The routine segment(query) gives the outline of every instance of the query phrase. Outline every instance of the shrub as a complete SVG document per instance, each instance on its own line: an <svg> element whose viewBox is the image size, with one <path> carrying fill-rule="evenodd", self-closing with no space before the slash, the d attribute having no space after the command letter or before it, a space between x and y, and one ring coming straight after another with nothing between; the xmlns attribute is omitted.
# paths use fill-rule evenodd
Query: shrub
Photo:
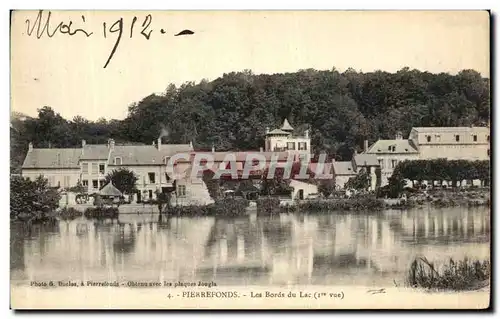
<svg viewBox="0 0 500 319"><path fill-rule="evenodd" d="M71 207L65 207L58 212L58 217L64 220L71 220L82 216L83 214L82 212Z"/></svg>
<svg viewBox="0 0 500 319"><path fill-rule="evenodd" d="M117 218L119 214L119 212L118 208L114 207L88 207L84 212L84 216L87 218Z"/></svg>
<svg viewBox="0 0 500 319"><path fill-rule="evenodd" d="M414 288L419 287L429 289L454 290L456 291L463 290L473 290L481 287L490 277L490 261L486 260L482 262L478 260L472 261L466 258L463 260L456 262L452 259L440 270L436 269L435 265L424 258L417 258L412 262L406 278L406 284Z"/></svg>
<svg viewBox="0 0 500 319"><path fill-rule="evenodd" d="M263 215L267 216L270 215L279 214L280 212L280 199L275 197L262 197L257 200L257 214L259 215Z"/></svg>

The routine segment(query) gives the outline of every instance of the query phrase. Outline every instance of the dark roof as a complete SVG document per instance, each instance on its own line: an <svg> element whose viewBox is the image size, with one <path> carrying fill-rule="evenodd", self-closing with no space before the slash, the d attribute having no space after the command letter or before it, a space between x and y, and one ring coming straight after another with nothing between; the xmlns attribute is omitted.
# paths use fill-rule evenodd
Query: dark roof
<svg viewBox="0 0 500 319"><path fill-rule="evenodd" d="M335 175L356 175L356 172L355 172L351 161L339 161L341 162L335 161L337 162L333 162L333 168Z"/></svg>
<svg viewBox="0 0 500 319"><path fill-rule="evenodd" d="M49 149L33 149L28 152L23 164L22 168L80 168L78 163L81 155L81 149L67 148L59 149L61 148L51 148Z"/></svg>
<svg viewBox="0 0 500 319"><path fill-rule="evenodd" d="M414 153L418 153L417 149L416 149L411 141L406 139L396 139L394 140L379 140L370 147L366 153L369 154L399 153L400 154L405 153L411 154Z"/></svg>
<svg viewBox="0 0 500 319"><path fill-rule="evenodd" d="M99 191L99 193L100 195L105 196L122 196L122 194L111 182L107 184Z"/></svg>
<svg viewBox="0 0 500 319"><path fill-rule="evenodd" d="M379 166L379 164L377 158L374 154L358 154L354 156L354 158L355 164L358 166Z"/></svg>
<svg viewBox="0 0 500 319"><path fill-rule="evenodd" d="M109 160L108 164L114 165L114 160L117 156L121 158L121 165L149 165L162 164L164 160L160 153L155 146L149 145L135 145L119 146L115 145L109 156Z"/></svg>
<svg viewBox="0 0 500 319"><path fill-rule="evenodd" d="M88 144L83 147L83 154L81 158L83 160L107 160L108 158L109 153L109 149L107 145L105 144L93 144L88 145Z"/></svg>

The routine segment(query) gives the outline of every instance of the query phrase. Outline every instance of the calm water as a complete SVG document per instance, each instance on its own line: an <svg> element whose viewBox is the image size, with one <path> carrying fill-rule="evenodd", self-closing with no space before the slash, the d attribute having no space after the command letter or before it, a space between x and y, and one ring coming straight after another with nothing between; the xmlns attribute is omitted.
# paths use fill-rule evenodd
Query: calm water
<svg viewBox="0 0 500 319"><path fill-rule="evenodd" d="M271 219L252 216L235 219L197 218L160 218L157 214L123 215L117 220L88 220L83 218L46 225L27 226L11 224L11 277L13 284L25 285L32 281L83 280L106 281L161 281L180 282L215 281L218 286L229 285L286 284L393 285L395 281L402 284L409 264L415 256L424 256L439 263L448 259L465 257L489 259L490 212L488 208L460 208L432 209L425 208L411 211L387 211L375 216L341 215L322 216L314 215L285 215Z"/></svg>

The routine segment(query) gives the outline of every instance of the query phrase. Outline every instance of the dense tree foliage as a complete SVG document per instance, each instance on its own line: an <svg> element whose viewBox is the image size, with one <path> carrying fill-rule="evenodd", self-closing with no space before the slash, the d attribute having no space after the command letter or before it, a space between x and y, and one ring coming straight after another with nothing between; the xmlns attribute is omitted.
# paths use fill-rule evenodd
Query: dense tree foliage
<svg viewBox="0 0 500 319"><path fill-rule="evenodd" d="M480 180L482 185L490 181L490 160L477 161L457 160L435 159L437 160L426 160L404 161L399 163L395 169L393 175L397 175L412 182L413 186L415 181L420 184L424 181L429 181L433 186L435 181L441 182L446 181L451 181L453 187L462 185L462 181L466 180L471 181L476 179Z"/></svg>
<svg viewBox="0 0 500 319"><path fill-rule="evenodd" d="M138 178L133 172L125 168L121 168L112 171L106 176L105 180L105 184L112 182L114 186L124 194L129 194L127 195L134 194L137 190L136 185Z"/></svg>
<svg viewBox="0 0 500 319"><path fill-rule="evenodd" d="M370 188L371 178L369 173L366 169L362 168L358 173L356 176L352 177L346 182L345 187L347 189L364 190L366 191Z"/></svg>
<svg viewBox="0 0 500 319"><path fill-rule="evenodd" d="M125 141L150 144L158 138L160 132L165 132L167 143L187 143L192 141L196 149L211 149L213 144L217 150L255 150L263 146L265 127L278 127L286 116L298 131L310 128L313 149L316 153L324 151L340 160L349 160L355 148L361 148L365 139L373 142L379 138L393 138L398 131L408 134L412 126L449 126L484 125L488 122L490 105L489 81L473 70L465 70L455 75L443 73L435 74L405 68L395 73L379 71L367 73L358 72L351 69L341 73L334 69L329 71L303 70L294 73L253 75L250 71L230 73L210 82L204 80L199 83L186 83L178 87L170 84L163 94L153 94L130 106L126 119L107 121L103 119L94 122L88 121L78 116L70 120L64 119L48 107L41 108L37 117L15 122L11 131L11 159L14 170L20 166L31 140L36 147L60 147L79 146L83 138L89 143L103 143L112 136L118 143Z"/></svg>
<svg viewBox="0 0 500 319"><path fill-rule="evenodd" d="M10 190L11 194L10 201L10 217L14 220L18 219L23 220L44 220L49 218L54 210L58 207L61 196L58 191L54 188L49 187L47 179L46 179L41 176L33 181L19 176L12 175L10 179Z"/></svg>

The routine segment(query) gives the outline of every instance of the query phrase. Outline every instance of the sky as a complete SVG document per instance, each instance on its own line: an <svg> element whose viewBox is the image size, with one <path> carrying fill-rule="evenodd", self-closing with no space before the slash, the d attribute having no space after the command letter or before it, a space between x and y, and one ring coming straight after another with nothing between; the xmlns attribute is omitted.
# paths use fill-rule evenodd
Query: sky
<svg viewBox="0 0 500 319"><path fill-rule="evenodd" d="M474 69L489 78L490 61L489 46L490 35L489 14L484 11L234 11L51 11L49 33L56 32L52 37L44 35L37 39L36 30L29 36L27 18L33 27L38 11L17 11L12 15L11 30L11 110L36 117L38 108L48 105L69 120L78 114L92 121L99 118L122 119L127 115L128 106L150 94L163 92L171 82L178 85L187 81L213 80L226 73L248 69L257 74L292 72L309 68L328 71L334 67L341 72L350 67L363 72L378 70L394 72L404 67L437 73L444 72L454 74L464 69ZM73 36L56 31L60 21L67 23L72 22L71 33L80 28L93 35L87 36L78 30ZM108 65L104 67L119 34L119 18L123 18L121 39ZM144 33L152 31L148 41L141 33L145 19L150 14L151 20ZM193 35L173 36L184 29L195 31ZM49 14L45 10L42 17L42 28ZM138 17L131 36L131 27L134 16ZM105 38L103 23L108 27Z"/></svg>

